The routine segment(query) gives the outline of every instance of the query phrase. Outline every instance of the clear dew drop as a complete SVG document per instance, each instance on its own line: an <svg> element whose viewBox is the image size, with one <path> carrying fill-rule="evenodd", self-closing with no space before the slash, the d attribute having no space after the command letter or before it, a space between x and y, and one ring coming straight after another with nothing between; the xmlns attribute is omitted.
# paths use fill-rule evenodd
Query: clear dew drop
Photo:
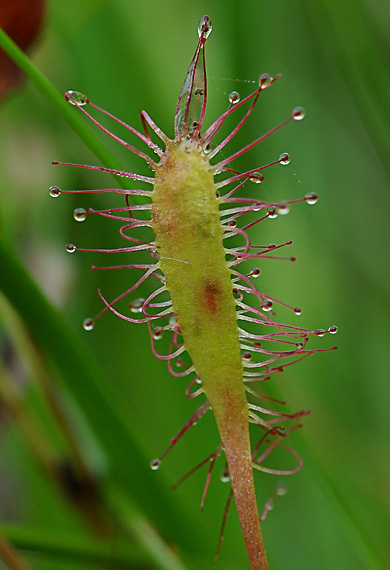
<svg viewBox="0 0 390 570"><path fill-rule="evenodd" d="M211 144L205 144L203 147L203 153L206 155L210 154L210 153L212 149L213 148L209 145Z"/></svg>
<svg viewBox="0 0 390 570"><path fill-rule="evenodd" d="M230 476L228 471L226 470L228 469L224 469L221 473L220 478L221 482L226 483L230 482Z"/></svg>
<svg viewBox="0 0 390 570"><path fill-rule="evenodd" d="M291 155L290 157L289 153L281 153L279 157L279 163L282 165L286 165L290 164L291 160Z"/></svg>
<svg viewBox="0 0 390 570"><path fill-rule="evenodd" d="M259 175L254 175L250 178L249 179L250 182L258 184L263 182L264 181L264 177L262 175L258 174Z"/></svg>
<svg viewBox="0 0 390 570"><path fill-rule="evenodd" d="M250 276L254 278L258 278L260 274L260 270L259 268L255 268L250 272Z"/></svg>
<svg viewBox="0 0 390 570"><path fill-rule="evenodd" d="M261 210L262 208L262 207L260 203L256 204L255 204L252 209L253 209L254 212L257 212Z"/></svg>
<svg viewBox="0 0 390 570"><path fill-rule="evenodd" d="M229 94L228 98L230 103L235 104L237 104L240 100L240 95L237 91L233 91Z"/></svg>
<svg viewBox="0 0 390 570"><path fill-rule="evenodd" d="M136 298L129 303L129 308L132 313L138 313L142 312L142 307L145 300L144 298Z"/></svg>
<svg viewBox="0 0 390 570"><path fill-rule="evenodd" d="M73 215L74 219L78 222L82 222L86 220L87 214L86 210L83 208L76 208L73 213Z"/></svg>
<svg viewBox="0 0 390 570"><path fill-rule="evenodd" d="M250 352L245 352L242 354L242 358L247 361L251 360L252 356Z"/></svg>
<svg viewBox="0 0 390 570"><path fill-rule="evenodd" d="M263 88L263 89L267 87L271 82L272 80L271 76L267 73L263 73L265 74L260 75L259 80L259 87Z"/></svg>
<svg viewBox="0 0 390 570"><path fill-rule="evenodd" d="M266 312L271 311L273 304L271 300L267 299L265 299L262 304L261 309Z"/></svg>
<svg viewBox="0 0 390 570"><path fill-rule="evenodd" d="M158 470L160 466L161 462L161 460L159 459L155 459L150 462L150 466L152 470Z"/></svg>
<svg viewBox="0 0 390 570"><path fill-rule="evenodd" d="M292 118L297 121L300 121L304 119L305 115L305 111L303 107L302 107L299 106L294 108L292 114Z"/></svg>
<svg viewBox="0 0 390 570"><path fill-rule="evenodd" d="M338 327L336 326L332 326L328 328L328 332L331 334L336 334L338 331Z"/></svg>
<svg viewBox="0 0 390 570"><path fill-rule="evenodd" d="M152 336L154 340L159 340L162 338L163 334L163 332L160 327L155 327L153 331Z"/></svg>
<svg viewBox="0 0 390 570"><path fill-rule="evenodd" d="M300 316L302 314L302 310L301 309L297 307L298 308L294 308L294 313L298 316Z"/></svg>
<svg viewBox="0 0 390 570"><path fill-rule="evenodd" d="M276 209L273 205L272 207L268 208L268 217L272 219L277 218L278 214Z"/></svg>
<svg viewBox="0 0 390 570"><path fill-rule="evenodd" d="M201 37L203 31L203 35L204 39L207 39L212 31L212 24L211 20L209 16L205 15L201 19L199 23L198 30L198 36Z"/></svg>
<svg viewBox="0 0 390 570"><path fill-rule="evenodd" d="M89 331L90 331L94 328L94 324L93 319L89 318L85 318L83 322L83 326L84 330Z"/></svg>
<svg viewBox="0 0 390 570"><path fill-rule="evenodd" d="M325 330L321 329L319 329L315 331L315 334L319 337L323 337L325 334Z"/></svg>
<svg viewBox="0 0 390 570"><path fill-rule="evenodd" d="M280 202L282 203L277 204L276 210L278 215L287 215L290 211L290 209L286 203Z"/></svg>
<svg viewBox="0 0 390 570"><path fill-rule="evenodd" d="M52 186L49 188L49 192L50 196L54 198L59 197L59 196L61 193L61 189L57 186Z"/></svg>
<svg viewBox="0 0 390 570"><path fill-rule="evenodd" d="M318 197L315 193L311 192L305 195L305 200L308 205L314 205L318 201Z"/></svg>
<svg viewBox="0 0 390 570"><path fill-rule="evenodd" d="M66 251L69 253L74 253L76 250L76 246L73 244L67 244L66 247Z"/></svg>
<svg viewBox="0 0 390 570"><path fill-rule="evenodd" d="M80 92L70 90L65 93L65 99L72 105L83 106L89 103L87 96Z"/></svg>

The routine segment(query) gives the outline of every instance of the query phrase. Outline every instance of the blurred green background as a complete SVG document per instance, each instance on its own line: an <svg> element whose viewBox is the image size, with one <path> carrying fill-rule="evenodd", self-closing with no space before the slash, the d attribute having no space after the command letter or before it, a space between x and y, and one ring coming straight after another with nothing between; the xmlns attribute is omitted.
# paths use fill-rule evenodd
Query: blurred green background
<svg viewBox="0 0 390 570"><path fill-rule="evenodd" d="M32 56L36 66L50 79L61 94L70 88L86 93L91 100L140 130L139 109L146 109L161 128L172 136L175 103L197 41L197 21L207 12L214 25L206 50L209 79L209 105L206 124L224 110L230 90L249 95L260 73L282 73L283 78L261 97L255 114L233 145L246 144L288 116L294 106L304 105L307 115L303 123L291 124L239 162L242 169L258 166L286 151L292 154L291 166L269 170L263 187L269 200L300 198L312 190L320 196L317 206L295 205L289 215L262 223L252 231L254 244L292 240L297 263L263 261L261 290L304 310L298 324L313 329L339 325L338 336L317 339L319 349L337 343L338 351L316 355L273 379L291 409L311 409L303 430L292 439L304 462L303 471L284 480L289 492L276 502L263 527L271 569L286 570L368 570L384 568L388 559L389 471L389 276L388 250L390 203L389 8L384 0L325 1L294 0L209 2L97 0L48 2L45 24ZM89 266L97 261L96 254L67 254L63 244L74 243L81 247L122 247L114 223L97 218L78 225L71 216L75 206L111 205L110 199L70 195L51 200L47 188L55 183L65 189L112 186L111 176L51 165L52 159L98 165L98 161L45 98L28 81L4 100L0 109L1 231L33 278L70 325L76 348L85 344L98 361L94 391L89 393L78 361L69 354L69 378L49 360L50 380L60 385L61 395L76 424L89 465L113 486L106 501L136 522L138 509L163 534L186 569L209 568L214 555L228 489L214 477L203 513L198 512L206 472L198 472L174 493L169 487L216 447L218 441L210 414L184 437L155 474L150 471L149 460L161 454L198 404L184 398L185 382L171 377L163 363L153 359L146 327L129 324L106 314L89 334L81 329L82 320L99 312L98 286L109 299L121 292L134 279L125 272L89 272ZM22 552L32 569L115 568L114 563L71 557L72 545L90 540L92 530L49 481L15 423L1 413L0 470L0 515L6 537L31 550L35 539L39 552ZM61 456L64 446L47 411L37 383L38 373L21 344L22 334L6 300L1 299L4 354L12 348L12 376L18 380L18 390ZM247 569L248 565L236 514L232 508L217 569ZM134 529L128 542L137 546L122 567L133 568L176 567L156 565ZM129 171L147 173L141 161L108 139L103 141ZM279 478L256 474L260 510L277 485ZM112 552L123 546L124 524L118 520L108 541ZM127 432L135 439L139 455L126 445ZM277 315L295 325L297 317L279 311ZM39 309L26 298L26 311ZM33 349L36 354L45 354L45 346Z"/></svg>

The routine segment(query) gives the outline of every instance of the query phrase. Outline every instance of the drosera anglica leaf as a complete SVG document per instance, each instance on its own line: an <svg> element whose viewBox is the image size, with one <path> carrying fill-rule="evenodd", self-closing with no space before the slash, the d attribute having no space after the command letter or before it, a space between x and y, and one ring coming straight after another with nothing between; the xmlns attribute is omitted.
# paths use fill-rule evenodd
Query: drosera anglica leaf
<svg viewBox="0 0 390 570"><path fill-rule="evenodd" d="M67 246L68 252L83 251L130 254L141 251L151 254L150 263L134 263L92 268L96 270L131 269L142 273L130 288L110 302L98 291L105 308L95 317L84 319L84 328L90 331L103 313L109 311L132 323L148 323L154 356L167 362L170 372L176 377L191 377L186 393L188 398L203 397L204 401L170 444L165 453L151 462L151 469L158 470L162 460L183 435L209 410L213 412L221 440L219 448L192 470L190 474L206 463L210 465L202 500L202 508L215 462L223 450L226 460L223 481L230 481L252 570L266 570L268 565L261 533L252 469L285 476L299 470L302 462L296 452L285 444L286 437L301 425L301 418L309 412L287 413L281 410L285 404L254 390L253 386L269 380L270 376L322 349L308 348L309 337L337 333L337 326L314 331L275 321L275 306L283 305L299 316L302 309L292 307L257 289L252 281L260 275L259 264L265 259L288 259L295 262L295 257L280 258L277 250L292 243L253 245L247 232L255 224L288 213L291 205L298 202L316 203L317 195L311 193L300 199L281 202L270 202L261 196L261 186L250 187L250 198L237 197L235 193L248 182L262 183L263 171L277 164L288 164L292 158L285 151L270 163L242 172L232 168L233 162L287 124L304 119L304 110L299 106L280 124L232 154L226 153L218 163L213 160L231 141L249 117L261 93L270 88L280 76L260 75L257 90L242 99L237 92L230 93L227 110L207 128L203 129L207 98L207 79L204 53L206 40L212 30L210 17L204 15L198 27L199 40L177 102L174 124L175 137L171 139L161 131L145 111L140 112L145 135L93 104L84 94L68 91L65 98L78 108L107 134L147 162L154 176L146 176L100 167L67 163L56 163L109 172L151 185L153 190L137 189L61 190L57 187L50 187L50 195L54 197L68 193L96 193L107 192L125 195L125 204L102 210L75 208L75 220L84 221L90 214L124 222L119 233L130 245L117 249L79 248L72 244ZM154 158L118 137L101 124L86 110L88 106L117 122L141 140L155 154ZM292 468L277 468L268 466L269 457L275 449L286 451L295 462ZM233 131L216 143L217 135L225 121L246 109ZM137 295L137 288L147 279L157 280L158 286L146 299ZM161 355L155 345L166 333L171 335L169 354ZM251 443L250 424L260 429L260 436ZM164 144L162 149L152 141L148 129L152 130ZM244 262L254 263L252 269L240 272L237 268ZM223 528L230 503L230 495L223 521ZM261 405L262 401L273 402L271 407ZM191 362L182 360L186 353ZM121 308L127 299L127 307Z"/></svg>

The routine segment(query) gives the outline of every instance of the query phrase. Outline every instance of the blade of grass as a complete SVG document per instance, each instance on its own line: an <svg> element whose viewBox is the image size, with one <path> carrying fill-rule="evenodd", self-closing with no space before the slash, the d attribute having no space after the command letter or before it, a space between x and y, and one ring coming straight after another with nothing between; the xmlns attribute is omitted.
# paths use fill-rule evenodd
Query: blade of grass
<svg viewBox="0 0 390 570"><path fill-rule="evenodd" d="M0 533L0 556L10 570L30 570L30 568L14 549L9 543Z"/></svg>
<svg viewBox="0 0 390 570"><path fill-rule="evenodd" d="M75 110L56 89L53 85L35 66L29 58L0 27L0 45L13 61L17 64L43 96L60 114L86 145L105 166L113 169L122 170L122 166L117 160L106 148L90 127ZM126 188L126 180L115 178L122 187Z"/></svg>
<svg viewBox="0 0 390 570"><path fill-rule="evenodd" d="M177 542L193 548L198 548L201 540L178 501L163 484L161 478L154 477L144 453L138 435L138 426L132 422L130 406L124 402L89 351L71 329L63 317L49 303L20 263L4 239L0 237L0 261L2 269L0 276L0 289L18 313L32 336L50 358L64 383L84 412L112 467L109 477L137 498L137 502L146 515L168 534L175 537ZM124 462L124 454L129 459Z"/></svg>
<svg viewBox="0 0 390 570"><path fill-rule="evenodd" d="M109 542L72 535L66 535L46 529L41 529L5 524L0 524L0 531L6 539L19 549L39 553L48 557L65 561L82 562L100 564L108 564L115 567L133 567L149 569L151 564L145 561L145 557L140 548L132 546L122 540L115 538L115 547Z"/></svg>

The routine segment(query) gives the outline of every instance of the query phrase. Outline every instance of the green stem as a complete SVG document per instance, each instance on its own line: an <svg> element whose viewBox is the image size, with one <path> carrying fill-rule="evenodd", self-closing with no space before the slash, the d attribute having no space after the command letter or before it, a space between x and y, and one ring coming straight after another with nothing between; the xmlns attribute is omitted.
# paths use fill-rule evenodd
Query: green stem
<svg viewBox="0 0 390 570"><path fill-rule="evenodd" d="M86 145L105 166L114 169L122 170L122 166L112 154L108 151L104 145L79 114L75 110L73 106L69 105L53 85L34 65L28 57L6 33L0 27L0 45L9 56L31 81L35 86L60 114ZM125 188L127 187L125 179L119 179L118 183Z"/></svg>

